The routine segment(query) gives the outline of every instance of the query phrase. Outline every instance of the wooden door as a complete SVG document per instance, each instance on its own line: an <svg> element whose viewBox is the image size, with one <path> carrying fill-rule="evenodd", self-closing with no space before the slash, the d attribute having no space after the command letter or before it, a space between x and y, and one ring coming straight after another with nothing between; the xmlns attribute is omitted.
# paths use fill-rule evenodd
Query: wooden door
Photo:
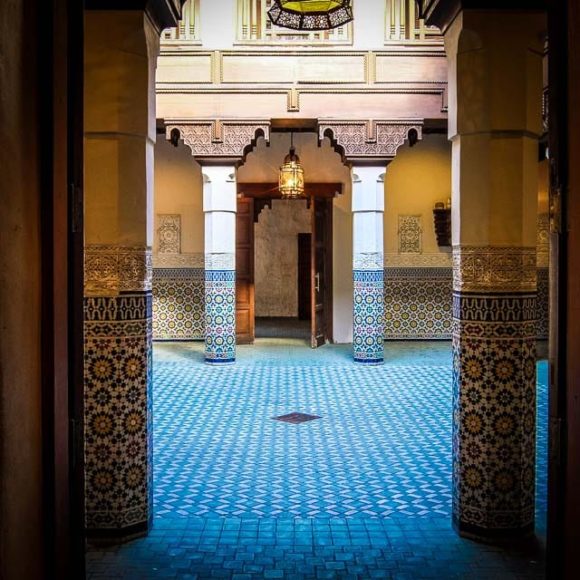
<svg viewBox="0 0 580 580"><path fill-rule="evenodd" d="M253 208L254 200L250 198L238 198L236 222L236 338L238 344L253 344L255 337L254 260L254 213Z"/></svg>
<svg viewBox="0 0 580 580"><path fill-rule="evenodd" d="M319 348L331 339L332 327L332 199L324 198L317 198L313 196L311 200L311 222L312 226L311 243L311 344L312 348Z"/></svg>
<svg viewBox="0 0 580 580"><path fill-rule="evenodd" d="M312 284L311 273L311 253L312 235L308 233L298 234L298 318L301 320L311 320L311 288Z"/></svg>

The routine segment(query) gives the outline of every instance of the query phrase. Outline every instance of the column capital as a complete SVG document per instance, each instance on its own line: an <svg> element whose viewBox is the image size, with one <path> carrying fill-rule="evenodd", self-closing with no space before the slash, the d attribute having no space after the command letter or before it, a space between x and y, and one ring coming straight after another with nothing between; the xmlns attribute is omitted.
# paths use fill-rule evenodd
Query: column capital
<svg viewBox="0 0 580 580"><path fill-rule="evenodd" d="M354 213L365 212L384 212L384 188L385 166L359 166L352 169L353 188L352 203L352 210Z"/></svg>
<svg viewBox="0 0 580 580"><path fill-rule="evenodd" d="M142 11L147 14L157 30L160 34L165 28L176 27L182 16L182 7L186 0L85 0L85 7L87 10L132 11Z"/></svg>
<svg viewBox="0 0 580 580"><path fill-rule="evenodd" d="M203 182L203 210L205 213L212 212L225 212L236 213L237 209L237 197L236 174L235 166L231 165L226 165L222 166L206 166L202 168Z"/></svg>
<svg viewBox="0 0 580 580"><path fill-rule="evenodd" d="M425 19L426 24L430 26L437 26L444 34L461 11L470 9L474 10L513 11L547 11L547 0L527 0L525 8L520 0L418 0L420 17Z"/></svg>

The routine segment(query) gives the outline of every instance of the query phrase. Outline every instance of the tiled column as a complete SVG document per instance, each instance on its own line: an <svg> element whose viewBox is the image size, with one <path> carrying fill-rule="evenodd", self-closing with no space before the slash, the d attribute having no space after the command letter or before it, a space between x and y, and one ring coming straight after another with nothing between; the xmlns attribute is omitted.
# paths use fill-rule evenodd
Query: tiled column
<svg viewBox="0 0 580 580"><path fill-rule="evenodd" d="M236 298L235 277L236 221L237 198L236 194L235 167L231 166L203 167L204 183L203 198L205 218L205 326L206 330L205 347L205 362L214 365L234 364L236 354Z"/></svg>
<svg viewBox="0 0 580 580"><path fill-rule="evenodd" d="M536 234L538 166L538 136L541 130L542 58L542 18L538 15L464 11L446 32L446 47L449 60L450 115L449 130L453 145L452 178L453 262L454 284L453 311L453 523L460 534L487 541L525 536L534 530L536 340Z"/></svg>
<svg viewBox="0 0 580 580"><path fill-rule="evenodd" d="M152 516L152 491L151 392L152 376L151 327L151 239L152 235L153 155L155 137L154 85L158 35L142 11L88 11L86 15L85 170L85 404L86 523L90 534L127 535L148 530Z"/></svg>
<svg viewBox="0 0 580 580"><path fill-rule="evenodd" d="M354 303L353 344L355 362L367 364L382 364L384 360L384 276L383 243L384 183L384 167L362 167L353 167L353 257Z"/></svg>

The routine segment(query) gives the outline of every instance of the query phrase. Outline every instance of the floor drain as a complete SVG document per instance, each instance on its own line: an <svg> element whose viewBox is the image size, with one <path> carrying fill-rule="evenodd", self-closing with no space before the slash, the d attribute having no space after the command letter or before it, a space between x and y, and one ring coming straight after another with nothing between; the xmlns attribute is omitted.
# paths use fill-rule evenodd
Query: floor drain
<svg viewBox="0 0 580 580"><path fill-rule="evenodd" d="M312 415L298 412L294 412L281 416L275 417L272 419L293 424L298 424L322 418L320 416Z"/></svg>

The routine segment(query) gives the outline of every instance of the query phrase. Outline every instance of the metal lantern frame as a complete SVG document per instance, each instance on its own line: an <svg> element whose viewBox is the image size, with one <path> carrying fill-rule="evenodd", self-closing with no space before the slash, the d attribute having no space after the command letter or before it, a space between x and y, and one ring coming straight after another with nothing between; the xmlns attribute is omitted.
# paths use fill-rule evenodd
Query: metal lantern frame
<svg viewBox="0 0 580 580"><path fill-rule="evenodd" d="M304 170L301 164L300 159L296 152L293 142L293 134L291 137L291 144L289 153L285 158L279 172L279 191L283 199L295 199L304 197L305 187Z"/></svg>
<svg viewBox="0 0 580 580"><path fill-rule="evenodd" d="M273 0L273 4L268 13L268 17L273 24L284 28L307 31L313 31L330 30L351 22L354 18L350 0L304 0L300 1L290 0Z"/></svg>

